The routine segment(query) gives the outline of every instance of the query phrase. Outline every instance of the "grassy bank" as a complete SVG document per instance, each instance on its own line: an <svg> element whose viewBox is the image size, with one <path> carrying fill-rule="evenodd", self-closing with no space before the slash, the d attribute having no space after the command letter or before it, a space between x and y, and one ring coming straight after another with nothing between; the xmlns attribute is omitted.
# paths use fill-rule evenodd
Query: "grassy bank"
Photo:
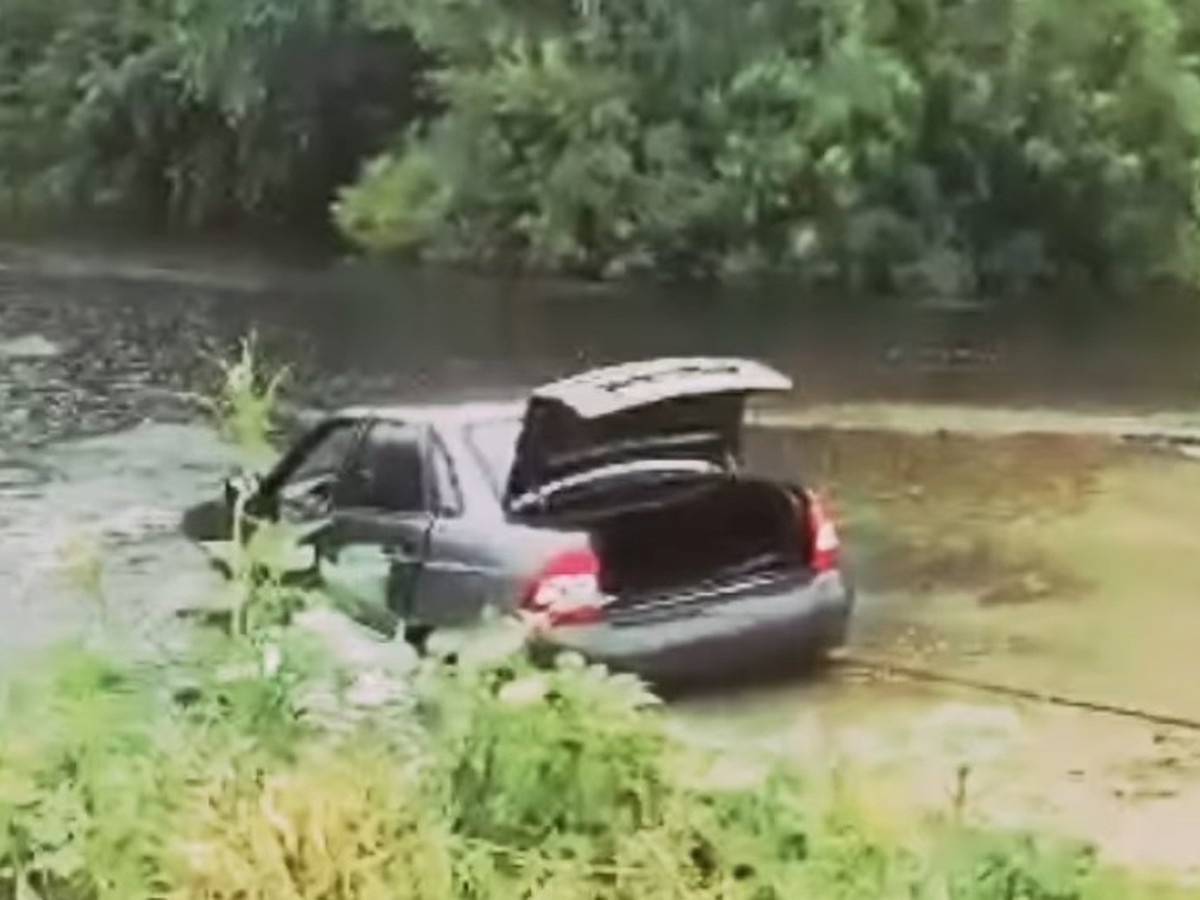
<svg viewBox="0 0 1200 900"><path fill-rule="evenodd" d="M97 898L504 898L956 898L976 900L1164 897L1163 889L1102 868L1088 849L1050 838L975 828L956 820L953 808L937 819L896 815L849 771L794 771L742 754L720 758L672 739L654 702L633 684L575 664L535 673L515 656L484 654L449 665L429 662L406 675L390 702L363 700L365 674L325 657L300 629L276 632L269 641L216 640L193 660L150 669L123 664L99 649L68 648L37 675L6 685L0 736L0 896L15 900Z"/></svg>
<svg viewBox="0 0 1200 900"><path fill-rule="evenodd" d="M520 634L496 627L420 663L402 647L346 634L319 594L294 592L281 586L272 549L287 545L286 531L269 531L237 560L223 627L197 631L189 651L167 661L132 663L120 634L101 630L89 644L64 647L34 671L4 681L0 713L0 896L14 900L96 898L544 898L914 898L974 900L1171 897L1173 889L1104 866L1087 846L1045 835L978 825L966 801L967 767L957 772L964 791L933 813L902 805L890 785L838 756L799 765L742 747L712 752L678 736L663 708L636 683L565 659L551 672L532 669L519 653ZM93 595L104 581L97 557L76 546L63 562L82 596Z"/></svg>

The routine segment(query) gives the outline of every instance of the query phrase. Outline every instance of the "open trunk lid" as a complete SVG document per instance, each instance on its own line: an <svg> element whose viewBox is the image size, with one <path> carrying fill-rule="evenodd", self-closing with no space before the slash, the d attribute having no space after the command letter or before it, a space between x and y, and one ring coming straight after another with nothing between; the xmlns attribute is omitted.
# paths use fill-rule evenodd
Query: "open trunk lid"
<svg viewBox="0 0 1200 900"><path fill-rule="evenodd" d="M523 519L556 524L580 523L671 501L732 475L739 457L743 415L749 394L791 390L792 380L768 366L749 360L717 358L669 358L596 369L534 390L528 404L504 498L506 511Z"/></svg>

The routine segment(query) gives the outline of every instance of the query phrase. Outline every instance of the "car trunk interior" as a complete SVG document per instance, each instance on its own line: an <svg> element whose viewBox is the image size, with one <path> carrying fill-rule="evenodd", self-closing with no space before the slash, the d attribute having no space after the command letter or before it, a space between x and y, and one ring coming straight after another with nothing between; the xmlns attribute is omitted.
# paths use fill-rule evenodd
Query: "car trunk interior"
<svg viewBox="0 0 1200 900"><path fill-rule="evenodd" d="M781 486L758 480L727 480L691 498L656 508L617 516L592 529L592 543L600 562L600 585L603 591L634 603L638 597L709 580L726 579L804 564L804 547L794 498Z"/></svg>

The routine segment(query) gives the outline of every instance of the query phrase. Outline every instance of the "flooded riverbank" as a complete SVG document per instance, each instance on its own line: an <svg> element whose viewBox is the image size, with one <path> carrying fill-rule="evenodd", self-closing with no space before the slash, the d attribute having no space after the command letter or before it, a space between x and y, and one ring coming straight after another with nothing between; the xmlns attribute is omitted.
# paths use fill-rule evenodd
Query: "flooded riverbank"
<svg viewBox="0 0 1200 900"><path fill-rule="evenodd" d="M1200 578L1194 519L1200 504L1200 463L1125 445L1113 438L1130 430L1191 429L1199 392L1195 334L1171 319L1137 325L1118 337L1112 326L1091 326L1074 335L969 313L846 312L676 296L630 298L483 285L476 280L254 269L213 277L164 278L160 264L100 275L95 264L32 266L10 260L0 267L0 564L8 576L0 590L0 658L10 662L87 627L98 613L61 578L61 548L78 535L96 542L105 559L104 583L119 623L148 641L166 638L174 609L210 589L210 574L173 530L179 510L213 489L232 460L188 396L207 391L216 373L211 361L248 330L257 329L271 358L291 365L290 394L300 402L327 405L353 400L515 396L535 382L596 362L664 353L740 353L770 359L798 377L800 388L789 409L768 411L775 428L754 432L748 449L756 467L823 485L839 515L863 591L855 648L978 678L1200 717L1186 666L1200 633L1194 590ZM1200 748L1183 734L1095 717L1019 707L1016 739L979 777L1006 790L979 789L995 815L1038 816L1102 839L1119 855L1161 856L1176 867L1200 863L1192 847L1143 846L1134 838L1200 818ZM820 742L905 748L911 760L931 759L923 740L953 742L954 728L935 718L949 701L1012 711L1012 706L927 688L836 673L817 682L757 688L685 702L677 715L722 739L762 742L789 753L814 752ZM916 794L942 800L954 764L944 760L926 772L904 762Z"/></svg>
<svg viewBox="0 0 1200 900"><path fill-rule="evenodd" d="M1200 462L1131 446L1101 434L970 434L841 427L761 431L750 445L761 466L772 473L798 472L826 489L839 513L864 595L851 655L886 660L954 678L1102 704L1119 705L1200 723L1200 705L1188 674L1200 627L1194 596L1200 573L1194 510L1200 508ZM1200 875L1200 854L1186 824L1200 819L1200 730L1149 723L849 669L814 684L779 685L697 699L682 710L686 720L715 739L765 746L793 758L841 759L909 802L935 807L954 794L959 766L971 768L972 811L992 821L1041 824L1096 841L1111 856Z"/></svg>

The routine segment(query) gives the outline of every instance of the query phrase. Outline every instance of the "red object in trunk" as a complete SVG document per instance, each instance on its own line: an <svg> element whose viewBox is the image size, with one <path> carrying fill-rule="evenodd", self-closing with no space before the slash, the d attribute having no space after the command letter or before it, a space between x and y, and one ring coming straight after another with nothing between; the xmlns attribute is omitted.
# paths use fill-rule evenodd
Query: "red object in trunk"
<svg viewBox="0 0 1200 900"><path fill-rule="evenodd" d="M834 520L819 495L811 491L805 491L802 527L807 539L810 565L815 572L826 572L837 568L839 564L840 542Z"/></svg>
<svg viewBox="0 0 1200 900"><path fill-rule="evenodd" d="M552 558L528 584L522 594L520 607L548 626L554 627L595 623L603 618L603 606L606 600L598 585L599 560L589 548L562 553Z"/></svg>

